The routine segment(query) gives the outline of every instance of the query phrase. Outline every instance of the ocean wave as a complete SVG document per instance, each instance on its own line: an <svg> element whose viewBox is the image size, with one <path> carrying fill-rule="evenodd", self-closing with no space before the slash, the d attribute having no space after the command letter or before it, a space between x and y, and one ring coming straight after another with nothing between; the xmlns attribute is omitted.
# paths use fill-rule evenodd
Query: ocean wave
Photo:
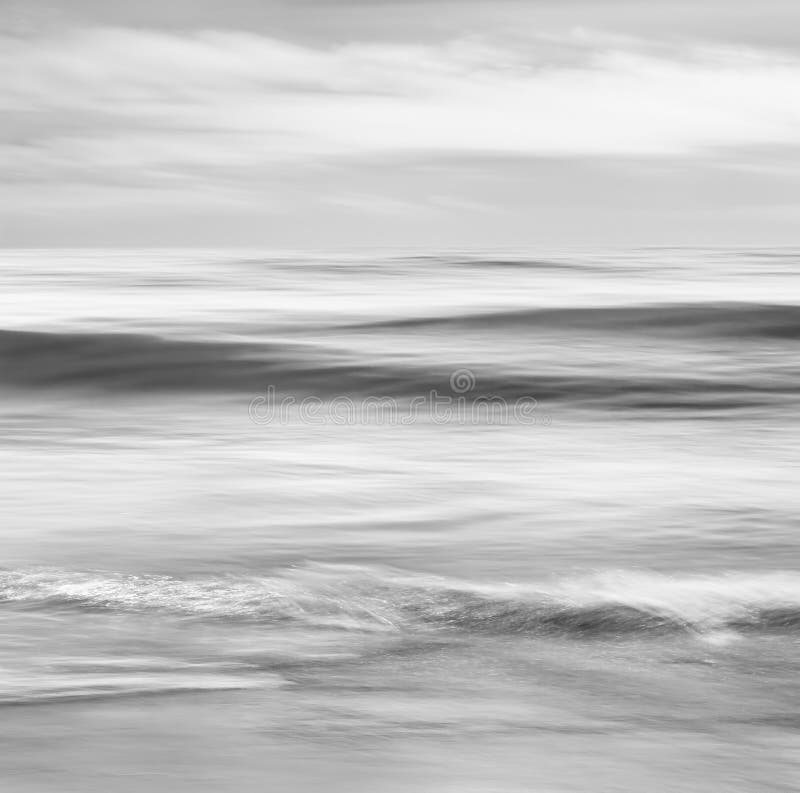
<svg viewBox="0 0 800 793"><path fill-rule="evenodd" d="M420 264L427 266L486 269L491 268L505 268L568 271L586 269L589 265L579 260L561 260L508 256L489 257L474 255L449 255L423 254L421 255L407 255L398 257L396 261L403 263ZM592 265L595 270L600 267L595 261Z"/></svg>
<svg viewBox="0 0 800 793"><path fill-rule="evenodd" d="M739 341L773 339L800 340L800 305L735 302L699 302L693 303L595 307L569 307L526 309L510 309L493 312L486 311L427 317L403 318L350 326L366 330L386 329L407 330L489 331L498 330L533 331L543 333L576 332L666 335L701 341L713 337L731 338Z"/></svg>
<svg viewBox="0 0 800 793"><path fill-rule="evenodd" d="M796 397L800 391L800 374L787 371L769 376L760 372L739 371L734 375L703 373L681 376L674 373L586 373L583 366L572 371L560 360L557 371L529 371L475 368L475 387L467 393L451 390L450 375L459 366L445 367L416 363L400 358L363 359L350 352L314 343L184 339L117 333L62 333L1 330L0 335L0 367L3 386L20 389L85 389L119 393L171 392L263 394L270 386L280 395L329 399L336 397L384 397L402 400L439 394L469 401L492 398L511 399L533 398L540 402L569 402L594 407L672 409L722 409L761 406Z"/></svg>
<svg viewBox="0 0 800 793"><path fill-rule="evenodd" d="M68 663L52 660L47 664L17 671L5 668L0 681L0 706L43 705L85 700L99 700L173 694L239 690L281 685L282 679L276 675L265 675L261 669L257 677L252 675L253 670L244 665L203 663L189 663L163 659L117 659L111 658L83 659L77 658Z"/></svg>
<svg viewBox="0 0 800 793"><path fill-rule="evenodd" d="M681 632L711 634L722 630L796 632L800 627L800 573L735 573L714 575L670 576L655 573L609 572L532 584L482 584L380 568L309 564L265 576L216 576L188 578L89 573L58 570L13 570L0 573L0 603L18 608L160 613L182 618L256 621L270 624L286 623L341 630L397 632L443 630L504 635L535 634L596 638Z"/></svg>
<svg viewBox="0 0 800 793"><path fill-rule="evenodd" d="M3 383L20 386L44 386L103 387L108 389L163 390L222 390L262 386L265 380L291 367L292 362L301 357L300 346L285 343L261 344L223 340L218 341L171 339L153 335L97 332L78 333L0 330L0 360L3 370Z"/></svg>

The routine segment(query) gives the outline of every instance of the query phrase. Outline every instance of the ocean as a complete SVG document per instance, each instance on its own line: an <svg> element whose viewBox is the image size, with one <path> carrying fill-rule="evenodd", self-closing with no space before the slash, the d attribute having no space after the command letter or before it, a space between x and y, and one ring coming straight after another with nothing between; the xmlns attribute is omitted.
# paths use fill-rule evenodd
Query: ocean
<svg viewBox="0 0 800 793"><path fill-rule="evenodd" d="M240 250L6 250L0 257L0 463L2 467L0 591L0 776L7 791L329 791L334 792L790 791L800 789L800 282L796 249L647 248L632 250L275 252Z"/></svg>

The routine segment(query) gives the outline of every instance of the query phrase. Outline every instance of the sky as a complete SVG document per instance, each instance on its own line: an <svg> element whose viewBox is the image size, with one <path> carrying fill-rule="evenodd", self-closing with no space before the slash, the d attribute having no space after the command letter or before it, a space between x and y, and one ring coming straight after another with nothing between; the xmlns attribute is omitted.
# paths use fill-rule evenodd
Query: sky
<svg viewBox="0 0 800 793"><path fill-rule="evenodd" d="M457 248L580 245L793 245L800 240L800 2L791 0L274 0L0 0L0 245L8 247L135 246L319 248L372 246Z"/></svg>

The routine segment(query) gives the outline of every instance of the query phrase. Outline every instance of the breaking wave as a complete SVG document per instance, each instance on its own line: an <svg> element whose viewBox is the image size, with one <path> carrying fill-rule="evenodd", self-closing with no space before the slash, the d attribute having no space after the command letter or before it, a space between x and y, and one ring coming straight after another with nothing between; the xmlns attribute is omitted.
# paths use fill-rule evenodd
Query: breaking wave
<svg viewBox="0 0 800 793"><path fill-rule="evenodd" d="M39 609L72 609L114 612L145 612L185 618L287 623L340 630L387 631L446 630L504 635L537 634L592 638L684 632L711 633L723 630L796 632L800 627L800 573L739 573L699 576L670 576L653 573L609 572L536 584L480 584L378 568L311 564L264 576L219 576L188 578L89 573L47 569L7 571L0 574L0 602L7 607Z"/></svg>

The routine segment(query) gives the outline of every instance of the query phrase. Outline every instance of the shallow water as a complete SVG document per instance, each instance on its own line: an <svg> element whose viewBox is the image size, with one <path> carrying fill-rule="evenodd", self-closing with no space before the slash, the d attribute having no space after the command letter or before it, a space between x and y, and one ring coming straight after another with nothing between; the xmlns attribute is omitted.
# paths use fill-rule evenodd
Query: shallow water
<svg viewBox="0 0 800 793"><path fill-rule="evenodd" d="M0 345L3 566L0 572L0 703L4 752L0 769L14 791L265 789L413 791L792 790L800 771L798 466L800 310L797 251L652 250L599 253L392 255L150 251L4 252L0 280Z"/></svg>

